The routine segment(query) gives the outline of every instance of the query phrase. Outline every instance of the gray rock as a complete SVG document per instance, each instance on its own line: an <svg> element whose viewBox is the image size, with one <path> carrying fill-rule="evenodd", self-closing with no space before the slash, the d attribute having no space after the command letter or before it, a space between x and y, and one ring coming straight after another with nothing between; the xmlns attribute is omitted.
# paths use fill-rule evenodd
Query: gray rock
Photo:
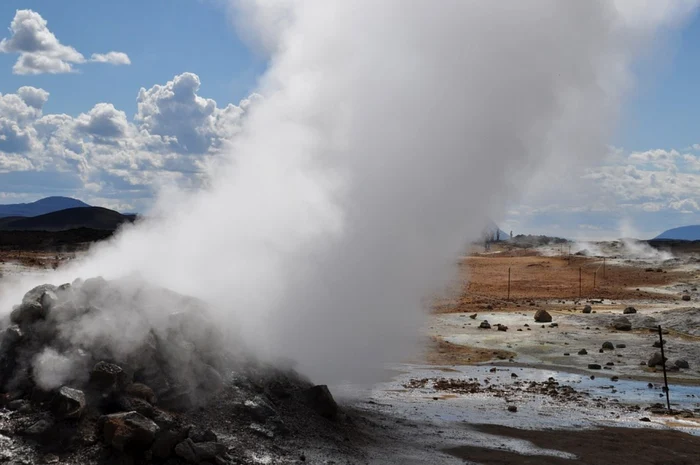
<svg viewBox="0 0 700 465"><path fill-rule="evenodd" d="M629 331L632 329L632 325L628 318L624 317L621 317L614 319L611 325L614 329L621 331Z"/></svg>
<svg viewBox="0 0 700 465"><path fill-rule="evenodd" d="M508 327L506 325L498 324L497 327L498 331L502 331L504 332L508 330Z"/></svg>
<svg viewBox="0 0 700 465"><path fill-rule="evenodd" d="M176 445L174 450L176 455L180 457L189 463L197 463L197 458L194 451L192 447L194 444L191 439L188 438L181 442Z"/></svg>
<svg viewBox="0 0 700 465"><path fill-rule="evenodd" d="M146 450L154 441L159 430L158 425L151 420L140 414L134 411L108 415L104 417L103 432L105 442L114 448L121 451L129 450L140 451Z"/></svg>
<svg viewBox="0 0 700 465"><path fill-rule="evenodd" d="M39 320L45 319L48 314L48 309L44 307L38 302L31 301L29 302L25 302L14 308L10 315L10 319L12 323L22 325L22 326L31 324Z"/></svg>
<svg viewBox="0 0 700 465"><path fill-rule="evenodd" d="M689 362L683 359L679 359L675 361L675 366L679 368L685 369L689 369Z"/></svg>
<svg viewBox="0 0 700 465"><path fill-rule="evenodd" d="M536 322L543 323L548 323L552 321L552 317L546 310L542 309L539 309L535 314L534 319Z"/></svg>
<svg viewBox="0 0 700 465"><path fill-rule="evenodd" d="M615 347L612 342L607 341L603 343L602 348L602 349L607 350L614 350Z"/></svg>
<svg viewBox="0 0 700 465"><path fill-rule="evenodd" d="M45 419L41 419L34 423L23 431L25 434L35 436L42 435L48 431L53 426L52 423Z"/></svg>
<svg viewBox="0 0 700 465"><path fill-rule="evenodd" d="M329 419L334 418L337 414L339 409L334 399L326 385L318 385L307 389L301 393L306 404L322 416Z"/></svg>
<svg viewBox="0 0 700 465"><path fill-rule="evenodd" d="M592 311L592 307L589 305L587 305L583 308L582 313L586 314L590 314Z"/></svg>
<svg viewBox="0 0 700 465"><path fill-rule="evenodd" d="M53 412L59 417L67 419L77 419L81 417L86 407L86 402L85 395L82 391L65 386L63 386L58 391L53 403Z"/></svg>
<svg viewBox="0 0 700 465"><path fill-rule="evenodd" d="M58 288L56 286L49 284L44 284L35 287L29 291L23 296L22 303L32 303L32 302L41 304L42 298L46 292L51 292L54 296Z"/></svg>
<svg viewBox="0 0 700 465"><path fill-rule="evenodd" d="M479 326L480 329L491 329L491 326L487 320L483 320Z"/></svg>
<svg viewBox="0 0 700 465"><path fill-rule="evenodd" d="M216 442L218 439L216 435L213 431L209 429L205 429L193 426L190 429L188 436L192 441L196 443L207 442Z"/></svg>
<svg viewBox="0 0 700 465"><path fill-rule="evenodd" d="M689 301L691 300L691 296L687 294L685 294L682 296L682 300L685 301Z"/></svg>
<svg viewBox="0 0 700 465"><path fill-rule="evenodd" d="M628 307L623 310L623 314L633 314L637 313L637 310L633 307L629 306L631 307Z"/></svg>
<svg viewBox="0 0 700 465"><path fill-rule="evenodd" d="M97 389L101 391L121 390L130 383L129 377L119 365L103 361L99 361L93 368L90 374L90 384Z"/></svg>
<svg viewBox="0 0 700 465"><path fill-rule="evenodd" d="M162 431L157 434L153 444L151 447L151 451L154 457L160 459L165 459L171 456L175 453L175 446L186 439L188 435L188 427L176 430L168 430Z"/></svg>
<svg viewBox="0 0 700 465"><path fill-rule="evenodd" d="M586 349L581 349L578 353L578 355L587 355L588 353Z"/></svg>
<svg viewBox="0 0 700 465"><path fill-rule="evenodd" d="M648 368L649 367L654 367L658 365L663 365L666 361L668 359L663 358L660 352L656 352L649 360L647 363Z"/></svg>
<svg viewBox="0 0 700 465"><path fill-rule="evenodd" d="M157 400L155 394L152 389L148 386L144 384L140 383L133 383L128 385L125 389L125 393L129 396L136 398L141 399L151 404L155 404Z"/></svg>
<svg viewBox="0 0 700 465"><path fill-rule="evenodd" d="M597 364L588 364L588 369L599 370L601 369L601 365Z"/></svg>
<svg viewBox="0 0 700 465"><path fill-rule="evenodd" d="M475 319L477 318L478 314L476 313L469 315L469 318L474 320Z"/></svg>

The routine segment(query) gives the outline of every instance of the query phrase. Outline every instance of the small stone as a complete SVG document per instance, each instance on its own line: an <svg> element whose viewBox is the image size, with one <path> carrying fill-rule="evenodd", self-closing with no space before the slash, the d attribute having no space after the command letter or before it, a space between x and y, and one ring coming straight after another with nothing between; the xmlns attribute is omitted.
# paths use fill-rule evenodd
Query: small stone
<svg viewBox="0 0 700 465"><path fill-rule="evenodd" d="M592 307L589 305L587 305L583 308L582 313L586 314L590 314L592 310Z"/></svg>
<svg viewBox="0 0 700 465"><path fill-rule="evenodd" d="M637 310L633 307L629 306L631 307L627 307L623 310L623 314L633 314L637 313Z"/></svg>
<svg viewBox="0 0 700 465"><path fill-rule="evenodd" d="M675 366L679 368L685 369L689 369L689 364L687 360L681 359L679 359L675 361Z"/></svg>
<svg viewBox="0 0 700 465"><path fill-rule="evenodd" d="M551 323L549 326L553 328L554 328L558 327L558 323Z"/></svg>
<svg viewBox="0 0 700 465"><path fill-rule="evenodd" d="M513 405L509 405L507 408L508 411L514 413L518 411L518 410L517 406Z"/></svg>
<svg viewBox="0 0 700 465"><path fill-rule="evenodd" d="M570 353L567 352L567 353L562 354L565 356L570 356Z"/></svg>
<svg viewBox="0 0 700 465"><path fill-rule="evenodd" d="M587 355L588 353L586 349L581 349L578 353L578 355Z"/></svg>
<svg viewBox="0 0 700 465"><path fill-rule="evenodd" d="M615 319L612 323L612 327L620 331L629 331L632 329L632 325L628 318L624 317L620 317Z"/></svg>
<svg viewBox="0 0 700 465"><path fill-rule="evenodd" d="M661 341L655 341L652 346L654 348L661 348L662 344L663 345L665 346L666 342L663 338Z"/></svg>
<svg viewBox="0 0 700 465"><path fill-rule="evenodd" d="M647 363L648 367L654 367L658 365L663 365L667 359L663 358L660 352L656 352L649 360Z"/></svg>
<svg viewBox="0 0 700 465"><path fill-rule="evenodd" d="M643 422L651 422L651 420L647 417L643 417L638 421Z"/></svg>
<svg viewBox="0 0 700 465"><path fill-rule="evenodd" d="M497 327L498 331L502 331L504 332L508 330L508 327L504 325L500 324L498 324Z"/></svg>
<svg viewBox="0 0 700 465"><path fill-rule="evenodd" d="M24 430L24 434L36 436L41 435L47 432L53 425L48 421L43 419L34 423Z"/></svg>
<svg viewBox="0 0 700 465"><path fill-rule="evenodd" d="M685 301L690 301L691 299L690 295L686 294L685 293L682 297L682 300Z"/></svg>
<svg viewBox="0 0 700 465"><path fill-rule="evenodd" d="M57 416L67 419L76 419L81 417L86 405L85 395L82 391L64 386L59 389L54 402L53 409Z"/></svg>
<svg viewBox="0 0 700 465"><path fill-rule="evenodd" d="M479 314L476 313L472 314L469 316L469 318L474 319L476 319L478 315Z"/></svg>
<svg viewBox="0 0 700 465"><path fill-rule="evenodd" d="M90 383L97 389L104 392L116 389L123 389L130 381L127 375L120 366L103 361L99 361L93 368L90 374Z"/></svg>
<svg viewBox="0 0 700 465"><path fill-rule="evenodd" d="M491 326L487 320L483 320L479 326L480 329L491 329Z"/></svg>
<svg viewBox="0 0 700 465"><path fill-rule="evenodd" d="M615 347L612 342L607 341L603 343L602 348L602 349L607 350L614 350Z"/></svg>
<svg viewBox="0 0 700 465"><path fill-rule="evenodd" d="M626 348L626 344L620 343L621 344L617 344L616 347L618 349L622 349Z"/></svg>
<svg viewBox="0 0 700 465"><path fill-rule="evenodd" d="M131 450L146 450L154 441L159 428L155 422L134 411L129 412L119 413L108 415L103 418L103 433L105 442L120 451Z"/></svg>
<svg viewBox="0 0 700 465"><path fill-rule="evenodd" d="M543 323L548 323L552 321L552 317L551 316L546 310L542 309L539 309L535 314L534 319L536 322Z"/></svg>
<svg viewBox="0 0 700 465"><path fill-rule="evenodd" d="M619 381L619 377L617 376L613 376L612 378L611 376L611 381L615 382Z"/></svg>
<svg viewBox="0 0 700 465"><path fill-rule="evenodd" d="M601 365L597 364L588 364L588 369L598 370L602 368Z"/></svg>

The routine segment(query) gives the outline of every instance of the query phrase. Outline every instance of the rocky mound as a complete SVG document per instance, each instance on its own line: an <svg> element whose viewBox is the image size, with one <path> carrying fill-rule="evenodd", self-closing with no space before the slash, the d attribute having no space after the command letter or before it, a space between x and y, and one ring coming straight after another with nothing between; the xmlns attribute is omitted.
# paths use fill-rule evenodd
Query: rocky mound
<svg viewBox="0 0 700 465"><path fill-rule="evenodd" d="M325 386L314 386L291 370L284 371L258 362L230 342L209 316L204 303L166 290L147 288L131 280L107 282L100 277L58 286L43 285L30 290L5 321L0 338L0 416L0 438L3 442L0 462L11 460L27 463L67 461L73 463L199 463L203 464L254 463L261 454L271 457L300 456L297 448L308 447L309 430L323 429L328 440L342 442L347 436L348 423Z"/></svg>

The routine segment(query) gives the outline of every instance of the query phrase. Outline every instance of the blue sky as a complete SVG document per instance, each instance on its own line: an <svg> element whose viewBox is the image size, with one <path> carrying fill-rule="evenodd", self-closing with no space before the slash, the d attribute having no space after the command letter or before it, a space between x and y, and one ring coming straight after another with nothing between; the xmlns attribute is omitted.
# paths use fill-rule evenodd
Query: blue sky
<svg viewBox="0 0 700 465"><path fill-rule="evenodd" d="M236 135L248 107L255 102L256 79L265 71L266 61L238 37L222 0L122 0L116 3L91 0L5 0L0 7L0 61L0 203L31 201L47 195L70 195L94 204L126 211L146 211L161 184L173 183L195 190L203 178L204 164L219 155L225 141ZM694 114L700 103L696 82L700 72L700 21L693 16L685 26L668 36L655 53L636 66L636 89L624 108L620 125L600 163L562 179L560 191L536 190L521 198L500 221L502 228L516 233L544 233L572 237L651 236L667 228L700 222L700 139Z"/></svg>

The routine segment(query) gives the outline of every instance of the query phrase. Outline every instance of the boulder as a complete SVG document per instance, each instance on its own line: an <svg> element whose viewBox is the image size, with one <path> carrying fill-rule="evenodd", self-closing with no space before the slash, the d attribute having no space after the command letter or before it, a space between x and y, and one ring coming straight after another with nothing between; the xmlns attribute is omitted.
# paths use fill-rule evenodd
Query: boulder
<svg viewBox="0 0 700 465"><path fill-rule="evenodd" d="M306 404L322 416L330 419L335 417L339 409L327 386L325 385L318 385L307 389L301 393Z"/></svg>
<svg viewBox="0 0 700 465"><path fill-rule="evenodd" d="M689 362L683 359L679 359L675 361L675 366L679 368L685 369L689 369Z"/></svg>
<svg viewBox="0 0 700 465"><path fill-rule="evenodd" d="M476 319L478 315L479 314L475 313L468 316L470 317L468 318L472 319Z"/></svg>
<svg viewBox="0 0 700 465"><path fill-rule="evenodd" d="M650 367L654 367L658 365L663 365L666 361L668 359L663 358L660 352L656 352L649 360L646 364Z"/></svg>
<svg viewBox="0 0 700 465"><path fill-rule="evenodd" d="M216 434L211 430L192 426L189 430L189 434L186 436L193 440L192 441L196 443L207 442L216 442L218 439Z"/></svg>
<svg viewBox="0 0 700 465"><path fill-rule="evenodd" d="M581 349L578 353L578 355L586 355L588 354L586 349Z"/></svg>
<svg viewBox="0 0 700 465"><path fill-rule="evenodd" d="M619 317L614 320L611 324L612 327L617 330L622 331L628 331L632 329L632 325L628 318L624 317Z"/></svg>
<svg viewBox="0 0 700 465"><path fill-rule="evenodd" d="M183 428L175 430L168 430L162 431L157 434L152 446L151 447L152 456L159 459L166 459L174 454L176 446L187 438L189 428Z"/></svg>
<svg viewBox="0 0 700 465"><path fill-rule="evenodd" d="M81 417L86 407L86 402L85 395L82 391L65 386L64 386L59 389L53 402L53 408L54 412L58 417L68 419L77 419Z"/></svg>
<svg viewBox="0 0 700 465"><path fill-rule="evenodd" d="M148 386L144 384L140 383L133 383L128 385L125 389L125 394L131 397L144 400L150 404L156 404L156 398L155 394L152 389Z"/></svg>
<svg viewBox="0 0 700 465"><path fill-rule="evenodd" d="M535 314L534 319L536 322L543 323L548 323L552 321L552 317L551 316L546 310L542 309L539 309Z"/></svg>
<svg viewBox="0 0 700 465"><path fill-rule="evenodd" d="M90 384L95 388L103 392L123 389L131 381L129 377L119 365L103 361L99 361L93 368L90 374Z"/></svg>
<svg viewBox="0 0 700 465"><path fill-rule="evenodd" d="M589 305L587 305L583 308L582 313L586 314L590 314L592 311L592 307Z"/></svg>
<svg viewBox="0 0 700 465"><path fill-rule="evenodd" d="M637 310L633 307L629 306L631 307L628 307L623 310L623 314L633 314L637 313Z"/></svg>
<svg viewBox="0 0 700 465"><path fill-rule="evenodd" d="M105 442L114 448L120 451L130 450L137 451L142 451L147 449L154 441L160 428L153 421L134 411L107 415L103 420L103 433Z"/></svg>
<svg viewBox="0 0 700 465"><path fill-rule="evenodd" d="M58 289L56 286L49 284L44 284L35 287L27 292L22 299L22 303L33 303L41 303L45 293L50 293L54 295L51 297L55 297L55 294Z"/></svg>
<svg viewBox="0 0 700 465"><path fill-rule="evenodd" d="M479 326L480 329L491 329L491 326L487 320L483 320Z"/></svg>
<svg viewBox="0 0 700 465"><path fill-rule="evenodd" d="M602 346L602 349L607 350L614 350L615 347L612 342L606 341L608 342L604 342Z"/></svg>
<svg viewBox="0 0 700 465"><path fill-rule="evenodd" d="M685 293L682 297L682 300L685 301L690 301L691 299L690 295L686 294Z"/></svg>
<svg viewBox="0 0 700 465"><path fill-rule="evenodd" d="M43 306L38 302L30 301L28 302L24 302L14 308L10 315L10 319L12 323L22 325L22 326L31 324L39 320L45 319L48 314L48 308Z"/></svg>
<svg viewBox="0 0 700 465"><path fill-rule="evenodd" d="M498 331L504 331L504 332L508 330L508 327L506 325L498 324L497 327Z"/></svg>

